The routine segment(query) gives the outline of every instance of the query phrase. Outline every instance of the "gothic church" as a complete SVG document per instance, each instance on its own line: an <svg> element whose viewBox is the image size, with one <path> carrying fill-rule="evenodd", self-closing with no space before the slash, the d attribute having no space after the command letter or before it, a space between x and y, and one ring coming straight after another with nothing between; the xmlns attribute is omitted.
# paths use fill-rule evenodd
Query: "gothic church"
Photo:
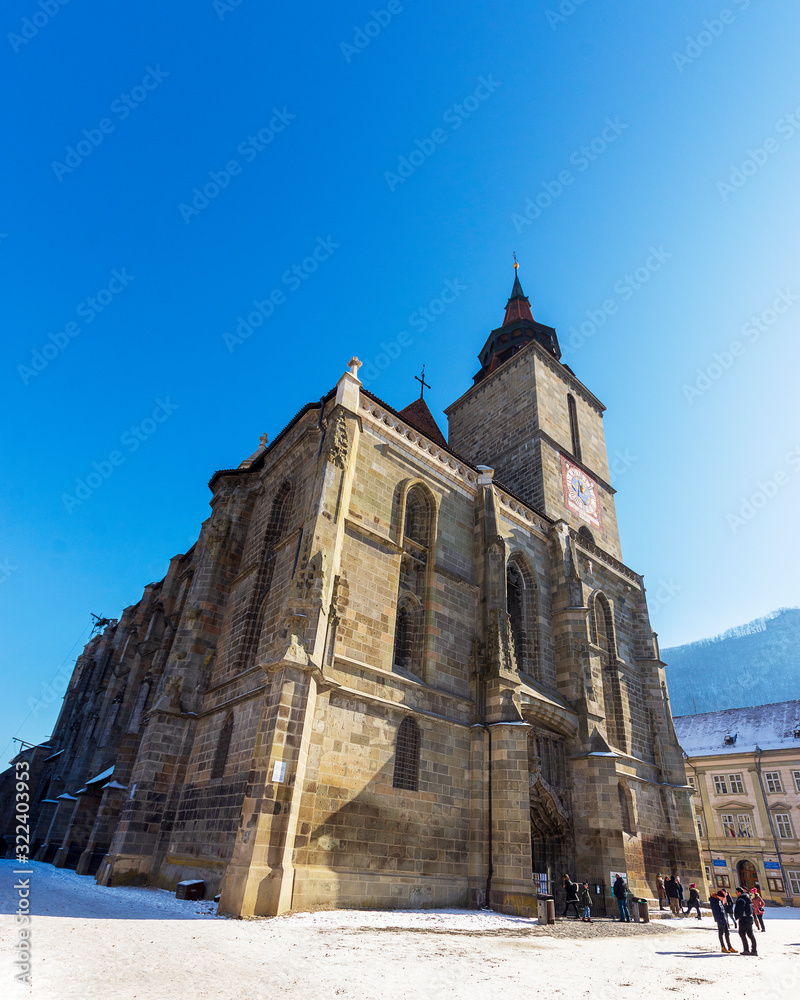
<svg viewBox="0 0 800 1000"><path fill-rule="evenodd" d="M305 405L276 438L210 481L212 511L192 549L172 559L166 576L90 641L76 665L41 773L35 843L37 859L75 868L107 885L146 883L170 887L187 878L205 879L208 894L221 893L220 913L249 916L325 907L489 906L511 914L532 914L537 891L564 872L608 883L610 871L625 871L635 894L653 896L656 872L673 871L704 884L685 773L641 576L622 561L603 431L603 405L561 360L556 330L536 321L516 275L502 324L485 341L474 383L449 407L446 439L422 397L398 412L362 387L356 358L323 400Z"/></svg>

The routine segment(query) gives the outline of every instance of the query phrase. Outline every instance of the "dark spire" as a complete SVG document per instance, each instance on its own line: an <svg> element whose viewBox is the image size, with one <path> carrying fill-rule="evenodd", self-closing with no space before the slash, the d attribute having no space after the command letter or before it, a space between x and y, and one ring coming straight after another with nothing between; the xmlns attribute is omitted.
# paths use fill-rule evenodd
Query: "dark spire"
<svg viewBox="0 0 800 1000"><path fill-rule="evenodd" d="M514 267L515 271L515 276L511 294L507 304L503 325L522 319L533 321L529 300L524 294L518 275L518 264L515 259Z"/></svg>
<svg viewBox="0 0 800 1000"><path fill-rule="evenodd" d="M561 354L555 329L535 321L532 315L530 303L523 290L518 275L518 263L515 256L514 263L515 275L510 298L506 305L503 323L500 327L492 331L479 356L482 366L474 379L475 383L480 381L524 347L532 341L536 341L558 360Z"/></svg>

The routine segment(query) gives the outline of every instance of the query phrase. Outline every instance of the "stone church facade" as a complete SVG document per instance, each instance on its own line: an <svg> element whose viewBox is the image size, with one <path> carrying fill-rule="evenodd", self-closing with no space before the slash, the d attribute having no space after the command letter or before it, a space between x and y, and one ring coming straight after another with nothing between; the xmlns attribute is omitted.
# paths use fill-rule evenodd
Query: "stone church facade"
<svg viewBox="0 0 800 1000"><path fill-rule="evenodd" d="M397 412L361 386L356 358L322 401L306 405L272 442L210 480L212 512L191 551L172 558L167 575L92 639L77 662L41 777L35 835L37 858L93 875L103 884L147 883L169 886L200 877L220 896L220 913L250 916L324 907L490 906L508 913L532 913L539 874L603 877L624 870L635 893L653 896L656 872L672 871L704 883L688 787L641 577L622 562L604 438L602 404L561 361L556 331L536 321L516 276L502 325L489 335L474 384L448 408L449 433L446 441L422 398Z"/></svg>

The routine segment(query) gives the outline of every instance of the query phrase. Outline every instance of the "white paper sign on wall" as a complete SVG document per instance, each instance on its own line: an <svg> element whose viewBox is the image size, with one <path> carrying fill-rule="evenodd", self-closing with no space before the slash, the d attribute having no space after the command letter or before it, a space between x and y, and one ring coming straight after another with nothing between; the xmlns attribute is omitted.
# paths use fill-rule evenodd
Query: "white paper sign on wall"
<svg viewBox="0 0 800 1000"><path fill-rule="evenodd" d="M273 766L272 779L272 783L282 783L284 780L286 769L286 763L282 761L275 761Z"/></svg>

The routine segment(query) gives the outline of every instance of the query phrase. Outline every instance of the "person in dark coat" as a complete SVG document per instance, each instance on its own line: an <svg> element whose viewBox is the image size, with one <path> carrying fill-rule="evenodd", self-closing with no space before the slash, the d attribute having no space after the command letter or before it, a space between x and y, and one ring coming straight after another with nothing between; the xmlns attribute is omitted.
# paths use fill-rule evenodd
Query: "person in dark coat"
<svg viewBox="0 0 800 1000"><path fill-rule="evenodd" d="M593 923L591 916L592 897L589 890L589 886L588 882L584 882L582 886L579 898L579 901L583 909L582 921Z"/></svg>
<svg viewBox="0 0 800 1000"><path fill-rule="evenodd" d="M738 932L743 945L742 954L747 955L757 956L757 946L753 928L754 915L751 897L748 891L741 886L736 889L737 897L734 906L734 916L738 923Z"/></svg>
<svg viewBox="0 0 800 1000"><path fill-rule="evenodd" d="M696 910L698 920L702 918L700 911L700 897L696 886L693 882L689 887L689 897L685 913L688 916L693 908Z"/></svg>
<svg viewBox="0 0 800 1000"><path fill-rule="evenodd" d="M725 890L725 895L724 910L730 922L731 920L735 929L738 926L734 912L734 903L729 893Z"/></svg>
<svg viewBox="0 0 800 1000"><path fill-rule="evenodd" d="M665 909L665 903L667 900L667 895L663 876L659 873L656 879L657 889L657 893L659 904L659 909L661 910Z"/></svg>
<svg viewBox="0 0 800 1000"><path fill-rule="evenodd" d="M682 891L679 886L675 878L670 876L665 881L665 887L671 912L675 916L680 916L681 912L680 895Z"/></svg>
<svg viewBox="0 0 800 1000"><path fill-rule="evenodd" d="M565 894L565 906L562 916L566 917L570 907L574 909L574 918L578 920L580 916L578 907L579 885L572 881L568 873L564 873L563 878L563 886Z"/></svg>
<svg viewBox="0 0 800 1000"><path fill-rule="evenodd" d="M618 874L614 883L612 890L613 894L617 900L620 914L619 922L631 922L632 919L628 908L627 899L628 888L622 876Z"/></svg>
<svg viewBox="0 0 800 1000"><path fill-rule="evenodd" d="M727 917L724 908L724 903L727 895L723 889L711 895L710 902L712 916L715 921L717 926L720 945L723 953L737 953L737 950L732 948L730 938Z"/></svg>

